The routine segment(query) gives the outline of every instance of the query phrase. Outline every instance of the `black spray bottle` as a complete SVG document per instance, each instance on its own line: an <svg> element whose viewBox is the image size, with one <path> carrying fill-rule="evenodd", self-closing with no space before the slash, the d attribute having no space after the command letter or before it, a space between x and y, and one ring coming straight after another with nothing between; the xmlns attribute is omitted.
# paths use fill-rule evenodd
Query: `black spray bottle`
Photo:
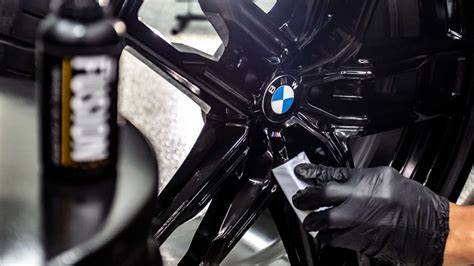
<svg viewBox="0 0 474 266"><path fill-rule="evenodd" d="M122 36L126 30L123 23L106 16L103 8L94 0L57 0L52 3L52 13L41 24L37 39L37 48L39 91L41 100L42 160L44 172L55 177L74 179L80 179L114 175L117 161L118 132L117 119L117 100L118 60L123 47Z"/></svg>
<svg viewBox="0 0 474 266"><path fill-rule="evenodd" d="M109 17L96 0L57 0L52 2L52 12L41 24L37 35L38 91L40 104L42 176L43 180L43 213L44 235L47 257L51 259L62 252L91 238L102 228L110 211L114 195L117 176L118 141L117 104L118 62L123 46L122 36L125 32L125 25L121 22Z"/></svg>

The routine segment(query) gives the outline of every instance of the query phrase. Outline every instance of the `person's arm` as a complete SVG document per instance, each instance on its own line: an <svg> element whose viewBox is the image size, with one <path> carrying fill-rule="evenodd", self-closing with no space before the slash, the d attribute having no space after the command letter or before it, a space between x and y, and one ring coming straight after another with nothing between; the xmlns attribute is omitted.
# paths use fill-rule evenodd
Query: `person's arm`
<svg viewBox="0 0 474 266"><path fill-rule="evenodd" d="M467 265L474 264L474 206L461 206L453 204L450 204L449 226L450 230L448 236L444 254L444 265Z"/></svg>
<svg viewBox="0 0 474 266"><path fill-rule="evenodd" d="M389 167L362 169L334 168L308 164L296 166L295 173L297 177L315 185L298 192L293 196L294 206L302 210L316 210L321 207L332 207L318 212L311 212L302 223L307 231L319 231L318 237L321 244L351 249L372 258L390 262L396 265L431 265L472 263L474 250L473 211L471 207L460 207L449 203L447 199L436 194L428 188L419 183L401 176L397 171Z"/></svg>

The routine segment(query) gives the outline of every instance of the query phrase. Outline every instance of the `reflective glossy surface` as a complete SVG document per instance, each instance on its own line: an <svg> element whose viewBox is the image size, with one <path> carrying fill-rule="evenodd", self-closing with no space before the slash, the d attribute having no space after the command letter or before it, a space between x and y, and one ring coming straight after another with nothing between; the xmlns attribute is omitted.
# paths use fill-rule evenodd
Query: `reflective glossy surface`
<svg viewBox="0 0 474 266"><path fill-rule="evenodd" d="M208 114L205 128L193 149L203 153L192 153L187 160L196 164L185 163L181 168L176 178L159 198L166 210L158 210L156 218L157 244L162 243L171 230L188 219L213 197L222 202L214 210L218 213L239 213L241 220L237 219L231 224L236 225L253 215L258 216L261 208L251 208L260 204L260 197L249 197L239 210L233 202L245 186L231 186L224 182L212 188L213 194L208 194L210 184L200 181L213 180L224 169L232 169L231 173L223 173L227 180L242 180L242 185L253 180L245 166L255 161L252 155L267 150L271 152L275 166L303 149L315 163L353 167L354 162L348 141L352 138L403 127L399 143L395 145L393 153L376 163L393 165L404 174L428 185L447 196L456 195L457 184L465 178L464 167L458 164L440 164L468 155L473 135L464 131L470 123L469 82L465 77L470 68L472 46L470 46L472 23L465 15L474 7L465 1L456 1L452 6L444 2L414 1L296 1L280 0L267 14L250 1L212 0L200 0L201 7L223 41L223 45L213 57L182 45L172 45L138 19L137 13L142 1L126 1L120 13L129 26L128 43L157 72L175 81L175 85L204 107ZM245 222L240 225L240 230L232 230L226 223L226 216L217 215L212 219L204 219L188 254L196 261L205 261L209 264L221 262L234 241L247 226ZM266 119L261 109L264 93L275 77L288 74L296 77L304 91L294 115L275 124ZM330 254L318 257L307 234L298 230L298 223L289 221L290 227L278 226L291 262L295 264L311 264L340 253L341 260L354 261L355 254L323 250L321 254ZM242 135L242 146L223 149L210 145L224 159L211 166L201 157L212 158L214 152L206 153L207 143L214 143L221 136L235 136L229 131L229 127L246 127L249 133ZM237 148L249 151L233 165L220 167ZM211 248L218 253L211 258L200 248L210 242L220 246ZM219 199L219 190L235 192L229 201ZM211 170L205 176L199 177L200 169ZM232 233L222 241L221 233ZM191 178L191 182L183 182L184 176ZM447 145L453 139L457 140L456 145ZM289 212L282 216L292 218ZM293 243L305 243L297 247Z"/></svg>

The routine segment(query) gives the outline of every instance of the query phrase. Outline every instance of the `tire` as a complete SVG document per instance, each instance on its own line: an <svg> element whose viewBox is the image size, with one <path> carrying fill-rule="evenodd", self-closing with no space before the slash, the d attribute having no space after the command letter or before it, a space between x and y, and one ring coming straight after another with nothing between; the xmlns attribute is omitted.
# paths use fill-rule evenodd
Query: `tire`
<svg viewBox="0 0 474 266"><path fill-rule="evenodd" d="M41 20L48 12L50 0L37 0L33 1L23 0L0 0L0 73L30 78L34 78L34 68L35 64L34 57L34 50L35 34L38 26Z"/></svg>

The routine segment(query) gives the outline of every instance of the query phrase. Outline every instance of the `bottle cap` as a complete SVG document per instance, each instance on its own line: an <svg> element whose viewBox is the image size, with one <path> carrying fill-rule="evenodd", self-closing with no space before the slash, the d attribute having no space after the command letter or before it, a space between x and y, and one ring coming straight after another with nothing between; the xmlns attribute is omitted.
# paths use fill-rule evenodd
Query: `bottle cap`
<svg viewBox="0 0 474 266"><path fill-rule="evenodd" d="M59 16L75 20L79 20L85 22L94 21L100 19L104 17L104 11L96 0L57 0L52 2L52 8Z"/></svg>

